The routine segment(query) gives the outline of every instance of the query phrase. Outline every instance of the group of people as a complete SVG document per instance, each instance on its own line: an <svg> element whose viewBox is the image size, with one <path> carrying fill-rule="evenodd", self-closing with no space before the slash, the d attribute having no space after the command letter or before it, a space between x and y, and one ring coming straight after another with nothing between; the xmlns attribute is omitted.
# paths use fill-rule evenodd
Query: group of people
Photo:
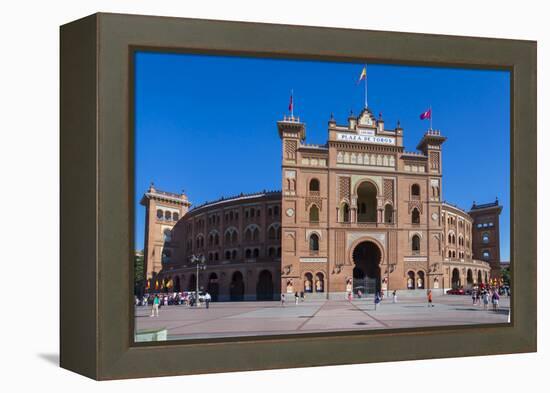
<svg viewBox="0 0 550 393"><path fill-rule="evenodd" d="M297 306L300 302L304 302L305 299L304 295L304 291L298 292L296 292L298 291L294 292L294 297L295 303ZM281 301L281 305L284 306L286 303L286 297L285 293L281 293L281 298L280 296Z"/></svg>
<svg viewBox="0 0 550 393"><path fill-rule="evenodd" d="M483 304L484 310L487 310L489 302L491 302L493 311L497 311L499 303L500 297L499 291L496 289L489 289L484 288L480 289L473 289L471 293L472 301L472 305L479 305Z"/></svg>
<svg viewBox="0 0 550 393"><path fill-rule="evenodd" d="M135 306L151 306L151 317L158 316L159 314L159 310L162 306L175 305L185 305L190 307L199 306L204 303L205 306L208 310L212 297L207 291L203 295L199 294L198 299L195 292L174 292L176 293L158 294L146 294L141 297L135 296Z"/></svg>

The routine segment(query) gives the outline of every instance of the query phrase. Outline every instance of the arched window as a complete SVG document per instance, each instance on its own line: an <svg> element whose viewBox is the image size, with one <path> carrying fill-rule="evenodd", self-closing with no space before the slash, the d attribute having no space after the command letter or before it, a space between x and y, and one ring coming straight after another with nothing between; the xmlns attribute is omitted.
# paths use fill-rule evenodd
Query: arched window
<svg viewBox="0 0 550 393"><path fill-rule="evenodd" d="M227 260L231 259L231 253L230 251L226 251L225 254L225 259Z"/></svg>
<svg viewBox="0 0 550 393"><path fill-rule="evenodd" d="M320 185L319 180L314 178L315 179L311 179L309 185L309 189L310 193L312 191L316 192L320 191Z"/></svg>
<svg viewBox="0 0 550 393"><path fill-rule="evenodd" d="M418 253L420 250L420 236L415 234L412 238L412 251L416 253Z"/></svg>
<svg viewBox="0 0 550 393"><path fill-rule="evenodd" d="M448 235L448 243L451 244L452 244L452 235L450 232Z"/></svg>
<svg viewBox="0 0 550 393"><path fill-rule="evenodd" d="M276 206L273 208L273 212L274 216L278 216L279 214L279 208L280 207Z"/></svg>
<svg viewBox="0 0 550 393"><path fill-rule="evenodd" d="M349 206L348 204L344 202L341 206L340 209L340 222L347 223L350 221L350 215Z"/></svg>
<svg viewBox="0 0 550 393"><path fill-rule="evenodd" d="M312 222L319 222L319 209L316 205L312 205L310 208L309 217L309 221Z"/></svg>
<svg viewBox="0 0 550 393"><path fill-rule="evenodd" d="M271 226L268 231L268 238L271 240L275 240L276 238L276 231L274 226Z"/></svg>
<svg viewBox="0 0 550 393"><path fill-rule="evenodd" d="M259 256L259 249L257 248L256 247L253 251L253 256L254 258L258 258Z"/></svg>
<svg viewBox="0 0 550 393"><path fill-rule="evenodd" d="M246 249L245 254L245 258L247 258L247 259L251 258L252 253L251 249Z"/></svg>
<svg viewBox="0 0 550 393"><path fill-rule="evenodd" d="M268 250L268 255L269 257L273 257L275 254L275 249L272 247L271 246Z"/></svg>
<svg viewBox="0 0 550 393"><path fill-rule="evenodd" d="M411 195L412 199L420 199L420 186L417 184L413 184L411 187Z"/></svg>
<svg viewBox="0 0 550 393"><path fill-rule="evenodd" d="M490 252L488 250L484 250L482 254L483 259L487 260L490 259Z"/></svg>
<svg viewBox="0 0 550 393"><path fill-rule="evenodd" d="M482 234L482 242L485 244L489 243L490 237L489 239L489 234L486 232Z"/></svg>
<svg viewBox="0 0 550 393"><path fill-rule="evenodd" d="M174 221L180 220L179 219L179 214L177 213L173 213L172 217Z"/></svg>
<svg viewBox="0 0 550 393"><path fill-rule="evenodd" d="M237 257L237 250L233 250L232 253L232 259L236 259Z"/></svg>
<svg viewBox="0 0 550 393"><path fill-rule="evenodd" d="M420 224L420 213L418 209L416 208L415 207L412 211L412 223L415 224Z"/></svg>
<svg viewBox="0 0 550 393"><path fill-rule="evenodd" d="M165 219L167 220L171 220L171 218L172 216L170 211L166 211L165 214Z"/></svg>
<svg viewBox="0 0 550 393"><path fill-rule="evenodd" d="M310 236L309 243L309 250L312 251L318 251L319 249L319 237L316 233L312 233Z"/></svg>
<svg viewBox="0 0 550 393"><path fill-rule="evenodd" d="M158 219L162 219L164 215L163 211L159 209L157 211L157 217Z"/></svg>
<svg viewBox="0 0 550 393"><path fill-rule="evenodd" d="M384 222L388 224L394 223L393 222L393 209L391 205L387 203L384 209Z"/></svg>
<svg viewBox="0 0 550 393"><path fill-rule="evenodd" d="M376 186L372 183L368 181L363 181L357 189L357 199L358 213L357 222L377 222L377 191Z"/></svg>

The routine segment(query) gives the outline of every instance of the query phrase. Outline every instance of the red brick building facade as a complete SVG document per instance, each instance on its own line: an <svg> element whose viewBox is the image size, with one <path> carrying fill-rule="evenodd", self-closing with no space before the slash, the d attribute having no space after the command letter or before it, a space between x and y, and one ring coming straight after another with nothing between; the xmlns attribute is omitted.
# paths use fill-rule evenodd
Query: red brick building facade
<svg viewBox="0 0 550 393"><path fill-rule="evenodd" d="M428 130L419 142L416 152L405 152L403 145L403 130L399 125L393 130L384 128L384 121L365 108L358 117L350 116L346 125L338 125L332 117L328 124L328 139L325 145L309 145L305 143L306 125L296 118L286 118L277 123L282 149L282 191L237 196L202 205L188 211L189 203L183 194L172 200L161 200L154 189L147 192L142 201L147 209L145 257L151 286L167 283L171 290L191 290L195 288L196 272L188 258L193 254L203 254L207 260L207 269L200 273L199 285L212 293L216 300L278 299L281 293L305 292L306 296L342 298L349 293L401 290L423 292L429 288L442 293L445 288L473 286L490 278L491 266L499 264L498 218L501 208L497 205L474 205L469 213L444 201L442 157L446 138L437 130ZM157 211L164 208L178 210L179 220L167 222L165 216Z"/></svg>

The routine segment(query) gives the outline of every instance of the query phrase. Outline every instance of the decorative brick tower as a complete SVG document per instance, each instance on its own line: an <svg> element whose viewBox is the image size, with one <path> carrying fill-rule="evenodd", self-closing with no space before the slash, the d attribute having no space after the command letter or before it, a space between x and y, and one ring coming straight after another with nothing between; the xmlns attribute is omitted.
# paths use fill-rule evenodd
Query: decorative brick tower
<svg viewBox="0 0 550 393"><path fill-rule="evenodd" d="M140 202L146 209L144 251L146 279L154 279L157 273L161 270L163 263L168 263L173 254L175 247L179 247L177 243L172 241L172 229L178 220L187 213L191 204L184 193L180 194L171 193L157 190L152 183L148 190L143 196Z"/></svg>
<svg viewBox="0 0 550 393"><path fill-rule="evenodd" d="M427 166L426 170L430 176L426 179L426 198L428 226L427 234L428 268L427 274L429 288L437 289L444 286L444 280L443 253L445 242L444 229L445 223L442 203L443 199L442 188L442 146L447 138L443 136L439 130L429 129L424 135L417 147L427 159Z"/></svg>
<svg viewBox="0 0 550 393"><path fill-rule="evenodd" d="M485 261L489 263L491 268L491 277L495 278L500 277L500 248L499 217L503 207L499 205L498 198L495 202L483 204L477 204L474 202L469 214L474 221L472 237L473 258Z"/></svg>
<svg viewBox="0 0 550 393"><path fill-rule="evenodd" d="M284 229L282 235L281 278L281 292L290 293L301 290L299 257L300 233L298 223L304 220L303 211L299 205L300 193L297 188L303 186L298 183L299 171L298 164L298 150L305 137L305 124L293 116L285 117L277 123L279 135L282 141L282 181L281 224Z"/></svg>

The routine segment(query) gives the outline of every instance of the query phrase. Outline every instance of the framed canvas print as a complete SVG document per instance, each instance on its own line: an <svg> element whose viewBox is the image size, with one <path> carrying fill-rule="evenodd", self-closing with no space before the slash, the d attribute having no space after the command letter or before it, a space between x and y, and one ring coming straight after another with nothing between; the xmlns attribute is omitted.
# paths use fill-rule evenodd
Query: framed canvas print
<svg viewBox="0 0 550 393"><path fill-rule="evenodd" d="M527 352L536 350L536 205L536 42L109 14L98 14L61 26L61 366L96 379L107 379Z"/></svg>

